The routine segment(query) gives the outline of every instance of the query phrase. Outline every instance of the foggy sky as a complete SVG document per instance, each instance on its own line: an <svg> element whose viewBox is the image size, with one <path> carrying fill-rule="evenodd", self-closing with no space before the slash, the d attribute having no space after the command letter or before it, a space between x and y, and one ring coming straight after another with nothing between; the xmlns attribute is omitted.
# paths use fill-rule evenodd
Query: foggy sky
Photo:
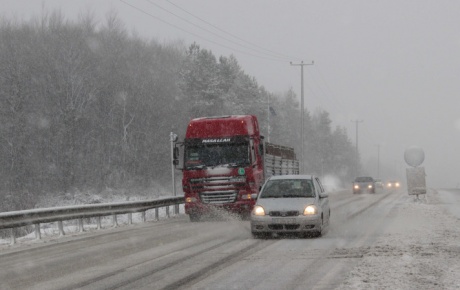
<svg viewBox="0 0 460 290"><path fill-rule="evenodd" d="M305 103L309 111L321 108L329 112L334 126L338 125L346 128L354 145L356 134L354 120L363 120L359 124L358 145L367 173L377 176L377 157L379 151L381 175L385 179L385 167L397 172L394 177L404 177L406 165L403 158L405 149L414 145L424 148L428 187L460 187L460 32L460 1L362 1L212 0L126 0L130 5L114 0L56 0L52 1L0 0L0 15L9 19L28 20L33 16L39 17L42 10L61 9L65 17L75 19L79 13L92 12L98 21L103 22L107 13L114 10L130 31L134 30L143 37L166 43L179 40L188 45L195 41L203 48L210 50L217 56L234 54L247 74L254 76L263 87L272 92L283 92L292 87L300 98L300 68L288 62L315 62L304 69ZM204 31L176 17L176 15L212 32Z"/></svg>

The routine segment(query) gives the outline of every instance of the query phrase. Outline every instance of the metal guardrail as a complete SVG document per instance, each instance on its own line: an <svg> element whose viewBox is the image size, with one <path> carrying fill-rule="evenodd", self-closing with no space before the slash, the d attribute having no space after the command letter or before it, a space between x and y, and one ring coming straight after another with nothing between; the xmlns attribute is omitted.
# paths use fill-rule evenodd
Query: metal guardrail
<svg viewBox="0 0 460 290"><path fill-rule="evenodd" d="M11 239L11 244L16 244L16 239L13 229L18 227L31 225L35 225L35 237L41 240L40 223L48 223L57 222L60 236L65 235L62 222L66 220L78 220L79 230L83 233L83 218L97 218L97 228L101 229L101 217L113 215L113 226L117 226L117 215L122 214L128 214L128 223L132 225L132 213L142 213L142 219L145 223L145 212L151 209L155 209L155 218L159 220L159 214L158 209L162 207L166 207L166 213L169 218L169 206L175 205L175 212L179 214L178 205L184 203L184 197L168 197L154 200L138 201L98 204L94 204L37 209L7 212L0 213L0 229L10 229Z"/></svg>

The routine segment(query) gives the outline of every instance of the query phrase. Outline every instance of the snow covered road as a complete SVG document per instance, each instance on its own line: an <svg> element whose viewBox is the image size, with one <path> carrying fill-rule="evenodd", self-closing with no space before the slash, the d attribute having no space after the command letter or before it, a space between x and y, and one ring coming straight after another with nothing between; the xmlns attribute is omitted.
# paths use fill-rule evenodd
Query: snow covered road
<svg viewBox="0 0 460 290"><path fill-rule="evenodd" d="M458 289L460 285L460 229L458 216L452 215L460 209L460 193L446 190L430 191L427 197L417 201L402 190L354 195L347 190L330 195L332 213L330 229L320 238L298 239L294 238L259 240L251 239L249 222L232 219L191 223L183 216L159 222L153 222L59 238L51 238L38 243L26 243L0 248L0 289L351 289Z"/></svg>

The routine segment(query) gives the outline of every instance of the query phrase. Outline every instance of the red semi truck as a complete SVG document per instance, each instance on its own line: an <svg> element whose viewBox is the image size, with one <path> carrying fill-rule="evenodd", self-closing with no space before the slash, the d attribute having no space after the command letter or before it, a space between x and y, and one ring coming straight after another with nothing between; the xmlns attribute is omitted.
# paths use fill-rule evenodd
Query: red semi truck
<svg viewBox="0 0 460 290"><path fill-rule="evenodd" d="M188 125L184 141L175 145L174 164L178 165L183 172L182 184L185 200L185 211L189 216L191 221L199 221L202 215L211 214L217 210L222 210L240 215L244 218L248 217L254 205L258 193L266 178L272 175L299 174L299 163L296 158L293 148L266 143L260 133L257 118L252 115L234 115L232 116L193 118Z"/></svg>

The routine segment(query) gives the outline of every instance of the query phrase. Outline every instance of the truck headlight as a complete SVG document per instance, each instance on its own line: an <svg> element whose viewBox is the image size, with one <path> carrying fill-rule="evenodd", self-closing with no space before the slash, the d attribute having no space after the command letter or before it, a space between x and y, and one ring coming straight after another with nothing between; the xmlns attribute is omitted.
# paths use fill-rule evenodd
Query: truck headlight
<svg viewBox="0 0 460 290"><path fill-rule="evenodd" d="M257 199L257 194L247 193L245 193L241 195L241 199L244 200L252 200Z"/></svg>
<svg viewBox="0 0 460 290"><path fill-rule="evenodd" d="M304 215L313 215L317 214L317 210L316 206L312 205L308 205L304 210Z"/></svg>
<svg viewBox="0 0 460 290"><path fill-rule="evenodd" d="M257 216L265 216L265 212L263 207L261 206L257 206L259 205L255 206L253 210L253 214Z"/></svg>
<svg viewBox="0 0 460 290"><path fill-rule="evenodd" d="M252 199L252 195L250 194L246 194L248 193L241 195L241 199L244 200L248 200Z"/></svg>
<svg viewBox="0 0 460 290"><path fill-rule="evenodd" d="M195 202L198 200L194 197L187 197L185 201L187 202L185 203L190 203Z"/></svg>

